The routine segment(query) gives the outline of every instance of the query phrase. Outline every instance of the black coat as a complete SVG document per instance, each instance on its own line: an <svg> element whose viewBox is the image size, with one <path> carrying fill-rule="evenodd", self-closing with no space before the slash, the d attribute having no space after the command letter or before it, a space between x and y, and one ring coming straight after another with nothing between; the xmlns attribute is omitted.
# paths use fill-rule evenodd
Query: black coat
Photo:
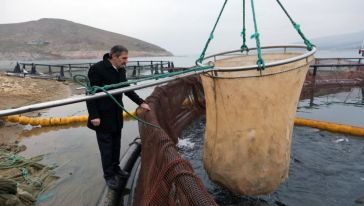
<svg viewBox="0 0 364 206"><path fill-rule="evenodd" d="M89 115L87 126L91 129L102 132L115 132L122 129L123 125L122 111L111 98L107 97L98 99L90 100L86 102ZM91 86L101 86L123 82L127 81L126 76L126 72L125 68L121 68L117 71L112 65L108 59L110 55L105 54L102 61L92 65L88 73L88 77L90 81ZM145 101L139 97L134 91L125 92L126 97L127 96L138 105L142 104ZM91 124L90 120L95 119L100 117L101 121L99 126L95 126ZM113 95L123 106L122 98L122 94L118 95Z"/></svg>

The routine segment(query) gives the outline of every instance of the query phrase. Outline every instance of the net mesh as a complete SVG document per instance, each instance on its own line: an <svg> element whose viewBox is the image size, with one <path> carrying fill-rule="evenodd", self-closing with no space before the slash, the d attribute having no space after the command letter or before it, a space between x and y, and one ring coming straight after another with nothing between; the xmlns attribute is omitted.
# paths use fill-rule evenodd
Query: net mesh
<svg viewBox="0 0 364 206"><path fill-rule="evenodd" d="M153 124L161 126L163 130L142 124L138 125L142 141L142 162L134 197L133 205L217 205L212 197L203 186L202 182L194 173L190 163L182 158L179 154L175 146L182 131L194 120L205 113L205 98L201 81L200 76L195 76L177 80L155 89L151 96L147 97L147 101L153 110L140 115L141 118ZM307 74L301 98L302 99L305 93L305 89L310 89L314 81L316 86L330 86L359 84L364 78L364 68L358 67L356 68L341 68L319 69L313 76L313 68Z"/></svg>
<svg viewBox="0 0 364 206"><path fill-rule="evenodd" d="M140 123L139 127L142 143L141 167L135 194L134 205L211 205L217 205L211 196L204 187L202 182L195 174L190 163L182 158L178 152L175 145L178 141L178 137L184 128L190 124L196 118L204 113L204 103L203 90L199 76L195 76L173 81L165 86L157 87L152 94L147 99L148 104L151 106L152 110L140 116L148 122L161 126L163 130Z"/></svg>
<svg viewBox="0 0 364 206"><path fill-rule="evenodd" d="M253 196L273 193L283 181L288 177L293 127L299 96L309 65L313 61L313 56L287 63L270 67L262 71L252 70L224 71L227 67L233 67L243 65L253 65L256 60L256 56L249 55L225 58L214 62L221 70L204 73L201 77L206 101L206 123L203 154L204 167L210 179L228 189L236 194ZM265 53L264 58L267 63L281 61L302 55L302 53Z"/></svg>

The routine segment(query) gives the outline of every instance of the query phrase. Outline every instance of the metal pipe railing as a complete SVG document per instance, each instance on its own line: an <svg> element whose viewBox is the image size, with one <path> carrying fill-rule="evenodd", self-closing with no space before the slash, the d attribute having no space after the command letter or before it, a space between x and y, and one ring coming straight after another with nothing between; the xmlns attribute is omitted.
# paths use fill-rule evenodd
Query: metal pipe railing
<svg viewBox="0 0 364 206"><path fill-rule="evenodd" d="M124 154L120 161L120 168L130 174L129 178L126 178L120 179L120 188L117 190L112 190L105 186L105 188L104 192L97 205L102 206L109 206L120 205L120 204L122 200L122 194L130 178L133 179L135 178L135 174L131 174L132 170L140 155L141 151L141 140L137 139L135 139L133 143L132 143Z"/></svg>
<svg viewBox="0 0 364 206"><path fill-rule="evenodd" d="M5 116L24 113L49 108L61 106L71 104L77 103L89 100L97 99L108 96L104 93L97 93L93 95L85 95L74 97L58 100L35 104L30 105L12 109L2 110L0 112L0 117ZM170 77L168 77L140 84L121 88L108 91L112 95L124 93L130 91L137 90L158 85L166 83L174 80L183 78L185 77L203 73L212 70L212 68L208 69L195 71Z"/></svg>

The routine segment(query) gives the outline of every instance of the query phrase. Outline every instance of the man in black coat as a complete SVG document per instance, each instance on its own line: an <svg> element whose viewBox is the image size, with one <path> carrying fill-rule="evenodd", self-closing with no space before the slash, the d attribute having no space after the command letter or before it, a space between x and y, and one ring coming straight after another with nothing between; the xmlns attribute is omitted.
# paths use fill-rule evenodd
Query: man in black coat
<svg viewBox="0 0 364 206"><path fill-rule="evenodd" d="M107 185L112 189L117 189L119 186L119 181L117 176L123 177L127 177L128 173L124 171L119 167L120 157L121 132L123 125L122 109L118 107L116 103L109 97L105 97L99 99L87 101L87 108L89 113L89 117L87 125L90 129L95 130L99 147L104 175ZM127 82L125 66L128 58L128 50L119 44L111 48L110 52L104 55L103 60L93 65L88 72L88 76L91 86L101 86L123 82ZM141 107L147 110L150 110L150 106L133 91L126 92L124 94ZM123 106L122 98L123 94L113 96Z"/></svg>

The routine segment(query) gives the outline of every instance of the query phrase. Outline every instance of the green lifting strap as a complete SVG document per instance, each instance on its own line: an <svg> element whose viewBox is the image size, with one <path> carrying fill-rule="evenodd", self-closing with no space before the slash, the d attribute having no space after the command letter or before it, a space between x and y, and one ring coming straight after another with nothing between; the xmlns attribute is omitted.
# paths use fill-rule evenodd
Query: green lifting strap
<svg viewBox="0 0 364 206"><path fill-rule="evenodd" d="M246 15L246 11L245 6L246 0L243 0L243 28L241 34L242 39L243 37L243 45L241 47L241 52L243 53L245 50L248 54L249 50L249 49L247 45L246 44L246 17L245 19Z"/></svg>
<svg viewBox="0 0 364 206"><path fill-rule="evenodd" d="M299 34L304 41L305 45L307 46L307 50L311 51L312 50L314 45L307 39L303 33L300 28L300 25L295 22L284 7L280 1L281 0L276 0L279 5L285 13L291 22L292 24Z"/></svg>
<svg viewBox="0 0 364 206"><path fill-rule="evenodd" d="M251 4L253 16L254 24L255 33L251 36L251 39L255 38L256 42L257 52L258 58L257 63L258 69L259 71L264 70L265 64L264 60L263 60L261 52L260 39L260 35L258 31L258 27L257 24L255 11L254 4L254 0L251 0Z"/></svg>
<svg viewBox="0 0 364 206"><path fill-rule="evenodd" d="M214 37L214 33L218 23L219 22L226 5L228 0L225 0L225 1L220 12L218 17L212 30L209 37L201 54L198 60L196 61L201 63L203 60L205 56L205 54L211 41Z"/></svg>

